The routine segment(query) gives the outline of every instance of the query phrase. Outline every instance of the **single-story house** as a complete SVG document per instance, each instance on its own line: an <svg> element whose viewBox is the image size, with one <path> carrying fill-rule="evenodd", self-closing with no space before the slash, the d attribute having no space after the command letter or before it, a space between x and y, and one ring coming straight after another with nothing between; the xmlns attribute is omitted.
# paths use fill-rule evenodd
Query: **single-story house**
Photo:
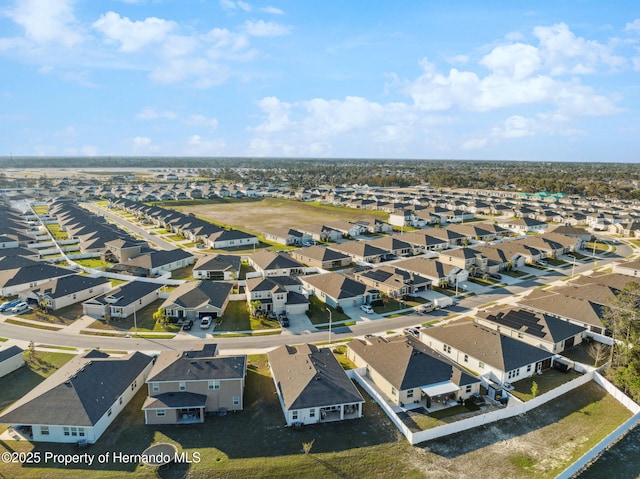
<svg viewBox="0 0 640 479"><path fill-rule="evenodd" d="M229 297L234 285L230 283L200 280L183 283L171 293L169 297L162 303L161 307L164 311L164 315L172 321L194 320L207 316L211 316L214 318L221 317L224 313L229 302Z"/></svg>
<svg viewBox="0 0 640 479"><path fill-rule="evenodd" d="M389 251L372 245L367 241L351 241L344 243L331 246L331 249L350 256L354 262L357 261L368 263L376 263L382 261L393 254Z"/></svg>
<svg viewBox="0 0 640 479"><path fill-rule="evenodd" d="M204 422L206 414L242 410L247 361L246 355L222 357L217 355L217 344L202 344L187 351L162 351L157 358L147 378L148 396L144 403L145 424L187 424Z"/></svg>
<svg viewBox="0 0 640 479"><path fill-rule="evenodd" d="M145 253L130 259L122 264L136 267L144 269L147 276L155 276L164 274L164 273L188 266L194 263L195 257L189 252L179 248L171 250L156 250Z"/></svg>
<svg viewBox="0 0 640 479"><path fill-rule="evenodd" d="M347 344L347 357L359 368L366 368L366 375L372 381L391 403L402 407L415 403L421 404L427 409L444 407L448 404L455 405L459 399L465 399L479 392L481 381L447 358L411 337L404 336L390 339L379 337L368 338L364 340L356 339Z"/></svg>
<svg viewBox="0 0 640 479"><path fill-rule="evenodd" d="M299 424L310 424L359 418L362 416L363 397L355 386L329 348L320 349L313 345L305 344L296 347L283 345L268 353L270 368L287 426Z"/></svg>
<svg viewBox="0 0 640 479"><path fill-rule="evenodd" d="M640 277L640 260L636 260L634 261L630 261L619 263L614 266L614 272L617 273L635 277Z"/></svg>
<svg viewBox="0 0 640 479"><path fill-rule="evenodd" d="M30 441L39 441L63 443L95 443L144 384L147 376L153 364L153 358L137 351L124 356L113 357L101 351L93 350L75 357L0 414L0 423L10 425Z"/></svg>
<svg viewBox="0 0 640 479"><path fill-rule="evenodd" d="M20 292L25 290L48 282L53 279L76 274L74 270L51 265L42 261L36 261L20 256L8 257L0 260L0 296L9 297L16 295Z"/></svg>
<svg viewBox="0 0 640 479"><path fill-rule="evenodd" d="M104 278L95 278L75 274L58 278L22 292L19 295L20 300L32 304L37 304L46 308L54 311L79 302L85 301L98 295L104 294L111 289L111 282Z"/></svg>
<svg viewBox="0 0 640 479"><path fill-rule="evenodd" d="M465 321L444 326L421 329L420 334L420 340L428 346L466 368L501 384L507 382L512 383L522 379L530 377L551 367L554 354L540 348L535 347L475 323Z"/></svg>
<svg viewBox="0 0 640 479"><path fill-rule="evenodd" d="M18 346L12 345L5 346L0 343L0 377L3 377L12 372L18 369L25 364L23 356L24 350Z"/></svg>
<svg viewBox="0 0 640 479"><path fill-rule="evenodd" d="M317 297L322 301L335 308L339 306L343 308L358 306L370 302L371 295L369 292L369 287L363 283L338 273L332 272L330 273L307 276L300 278L302 282L304 289Z"/></svg>
<svg viewBox="0 0 640 479"><path fill-rule="evenodd" d="M351 256L320 245L312 246L311 247L290 251L292 258L311 267L315 267L327 270L343 268L349 266L351 263Z"/></svg>
<svg viewBox="0 0 640 479"><path fill-rule="evenodd" d="M159 298L160 291L164 285L142 281L131 281L131 282L123 284L110 291L92 299L83 302L83 314L102 319L107 316L110 318L125 318L135 313Z"/></svg>
<svg viewBox="0 0 640 479"><path fill-rule="evenodd" d="M209 247L216 249L221 248L244 247L260 243L259 242L258 237L254 235L237 230L229 230L225 229L213 233L208 236L205 242Z"/></svg>
<svg viewBox="0 0 640 479"><path fill-rule="evenodd" d="M496 306L488 310L479 311L476 315L476 322L479 324L500 332L500 333L554 353L560 353L580 343L586 337L587 329L583 327L540 312L535 312L516 307L506 306Z"/></svg>
<svg viewBox="0 0 640 479"><path fill-rule="evenodd" d="M241 267L241 257L237 255L232 255L218 254L213 256L203 256L197 261L193 269L193 273L194 279L199 279L220 280L229 281L238 279L239 272Z"/></svg>

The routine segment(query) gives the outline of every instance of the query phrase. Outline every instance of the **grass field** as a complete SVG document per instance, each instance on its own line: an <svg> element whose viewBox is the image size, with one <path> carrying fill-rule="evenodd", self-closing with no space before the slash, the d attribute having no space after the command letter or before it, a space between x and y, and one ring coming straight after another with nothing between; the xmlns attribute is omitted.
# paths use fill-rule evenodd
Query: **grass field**
<svg viewBox="0 0 640 479"><path fill-rule="evenodd" d="M265 230L283 227L306 226L317 224L324 224L333 220L344 220L348 221L359 220L372 221L376 219L386 219L389 214L378 211L365 211L356 209L273 198L264 198L251 201L233 201L215 202L207 201L195 202L169 202L166 206L185 213L192 213L201 218L215 223L222 226L232 227L258 235L262 234Z"/></svg>
<svg viewBox="0 0 640 479"><path fill-rule="evenodd" d="M245 410L222 417L208 417L204 424L150 427L145 425L141 410L147 391L143 388L97 443L80 452L96 456L106 453L140 454L146 447L157 442L170 442L191 457L198 451L200 463L171 465L159 472L136 462L128 463L110 461L105 464L71 465L65 468L3 464L2 474L6 477L26 479L55 478L74 479L184 478L203 479L212 477L237 478L406 478L469 479L478 477L478 471L500 471L501 476L512 478L551 478L629 416L629 412L596 385L589 383L564 397L526 415L413 447L399 434L384 413L365 393L364 417L357 420L308 426L300 430L283 427L284 421L265 356L250 356L244 398ZM47 443L27 443L10 441L0 444L0 451L77 454L76 446ZM303 443L312 444L308 455L303 452Z"/></svg>

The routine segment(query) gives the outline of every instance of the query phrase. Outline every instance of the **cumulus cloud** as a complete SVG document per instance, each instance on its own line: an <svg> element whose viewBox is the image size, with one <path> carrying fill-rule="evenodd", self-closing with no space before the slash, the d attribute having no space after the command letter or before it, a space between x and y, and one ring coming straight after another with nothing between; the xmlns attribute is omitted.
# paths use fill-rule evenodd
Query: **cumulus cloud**
<svg viewBox="0 0 640 479"><path fill-rule="evenodd" d="M136 119L143 120L169 119L174 119L178 116L174 112L168 111L158 111L151 108L145 108L136 115Z"/></svg>
<svg viewBox="0 0 640 479"><path fill-rule="evenodd" d="M243 28L246 33L251 36L259 37L282 36L289 34L292 27L272 22L266 22L262 20L254 21L247 20L244 24Z"/></svg>
<svg viewBox="0 0 640 479"><path fill-rule="evenodd" d="M156 153L160 151L159 147L153 144L151 138L141 136L137 136L126 141L131 147L133 154L141 154Z"/></svg>
<svg viewBox="0 0 640 479"><path fill-rule="evenodd" d="M72 47L84 41L72 10L74 0L21 0L16 2L14 8L6 9L6 15L23 28L27 37L39 44L55 43L67 47Z"/></svg>
<svg viewBox="0 0 640 479"><path fill-rule="evenodd" d="M260 9L261 12L277 15L284 15L284 11L278 8L272 6L268 6Z"/></svg>
<svg viewBox="0 0 640 479"><path fill-rule="evenodd" d="M178 26L175 22L153 17L149 17L142 21L133 21L114 12L108 12L100 17L92 26L104 35L106 41L116 43L120 45L120 50L126 52L133 52L141 49L151 44L161 42Z"/></svg>
<svg viewBox="0 0 640 479"><path fill-rule="evenodd" d="M640 18L636 19L632 22L627 23L625 27L625 31L627 31L640 32Z"/></svg>

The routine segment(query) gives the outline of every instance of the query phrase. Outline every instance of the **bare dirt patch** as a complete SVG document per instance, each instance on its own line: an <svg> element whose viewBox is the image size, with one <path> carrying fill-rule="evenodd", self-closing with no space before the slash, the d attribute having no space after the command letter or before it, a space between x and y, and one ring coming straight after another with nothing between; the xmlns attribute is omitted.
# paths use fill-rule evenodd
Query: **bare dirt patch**
<svg viewBox="0 0 640 479"><path fill-rule="evenodd" d="M232 227L255 234L261 234L267 229L286 227L292 228L325 223L334 220L354 221L361 220L372 222L376 219L387 220L388 214L378 211L366 211L355 209L273 198L265 198L258 201L245 201L190 205L186 206L169 206L172 208L185 213L192 213L201 218L226 226Z"/></svg>

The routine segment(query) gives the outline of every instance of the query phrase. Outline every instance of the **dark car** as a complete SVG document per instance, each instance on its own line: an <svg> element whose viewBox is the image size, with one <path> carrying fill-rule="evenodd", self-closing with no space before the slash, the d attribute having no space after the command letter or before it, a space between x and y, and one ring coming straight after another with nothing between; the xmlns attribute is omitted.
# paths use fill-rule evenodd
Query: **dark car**
<svg viewBox="0 0 640 479"><path fill-rule="evenodd" d="M280 314L278 317L278 320L279 322L282 327L288 327L289 325L289 321L288 317L284 314Z"/></svg>
<svg viewBox="0 0 640 479"><path fill-rule="evenodd" d="M192 329L194 322L193 320L189 320L183 324L182 329L183 331L187 331Z"/></svg>
<svg viewBox="0 0 640 479"><path fill-rule="evenodd" d="M489 277L493 279L500 280L502 279L502 276L498 274L494 273L490 273L492 274L489 274Z"/></svg>

